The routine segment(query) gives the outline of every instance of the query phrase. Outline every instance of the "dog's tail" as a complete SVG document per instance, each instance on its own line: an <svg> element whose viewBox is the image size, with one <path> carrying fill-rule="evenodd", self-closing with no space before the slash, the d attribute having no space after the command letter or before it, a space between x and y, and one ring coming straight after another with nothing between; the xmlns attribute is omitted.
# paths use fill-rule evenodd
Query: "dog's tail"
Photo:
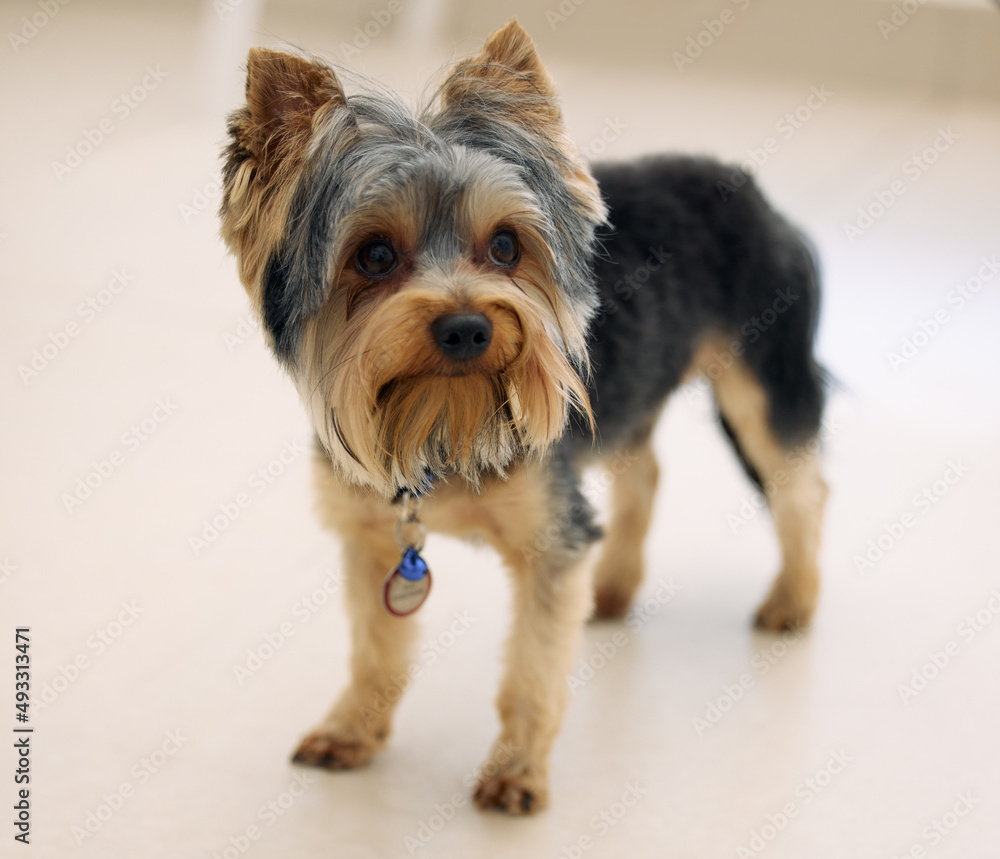
<svg viewBox="0 0 1000 859"><path fill-rule="evenodd" d="M770 425L778 441L789 449L816 436L819 432L830 376L815 359L814 351L820 301L820 276L817 256L811 244L803 234L776 215L766 261L754 272L748 289L757 305L748 322L741 324L740 334L745 350L745 361L764 389L768 399ZM745 455L732 429L720 414L722 427L749 477L760 487L760 477Z"/></svg>
<svg viewBox="0 0 1000 859"><path fill-rule="evenodd" d="M770 422L779 440L789 447L815 436L819 429L824 406L828 375L815 359L814 352L820 305L820 277L817 256L810 242L794 228L787 226L788 242L779 262L775 297L789 307L786 311L776 310L776 319L755 343L747 343L746 360L767 392L770 405Z"/></svg>

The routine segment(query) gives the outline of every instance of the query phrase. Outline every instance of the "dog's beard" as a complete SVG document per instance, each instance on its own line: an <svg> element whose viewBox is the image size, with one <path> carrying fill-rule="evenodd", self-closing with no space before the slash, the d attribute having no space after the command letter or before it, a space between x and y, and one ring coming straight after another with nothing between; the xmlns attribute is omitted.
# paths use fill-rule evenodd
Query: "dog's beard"
<svg viewBox="0 0 1000 859"><path fill-rule="evenodd" d="M381 386L372 409L357 408L364 400L331 407L330 420L334 444L364 471L363 481L390 494L404 488L419 488L430 475L457 474L476 486L484 473L502 474L515 459L541 454L562 435L569 408L576 395L563 381L540 369L534 361L523 361L497 375L427 376L394 379ZM565 369L579 387L579 379L566 363Z"/></svg>
<svg viewBox="0 0 1000 859"><path fill-rule="evenodd" d="M383 467L394 485L418 486L426 474L456 473L475 483L483 471L501 471L516 457L530 447L523 422L514 419L514 409L517 397L513 381L505 373L499 376L421 377L390 381L380 392L372 423L378 449L384 452Z"/></svg>
<svg viewBox="0 0 1000 859"><path fill-rule="evenodd" d="M418 351L398 348L391 321L382 316L376 326L358 324L370 336L354 339L356 354L343 358L332 352L315 368L306 399L316 430L331 459L352 482L366 485L388 496L407 488L420 488L429 476L459 475L477 486L483 473L503 474L513 461L542 454L563 435L570 407L590 415L586 388L575 368L538 319L520 309L517 317L517 335L499 345L502 360L493 369L477 365L428 367Z"/></svg>

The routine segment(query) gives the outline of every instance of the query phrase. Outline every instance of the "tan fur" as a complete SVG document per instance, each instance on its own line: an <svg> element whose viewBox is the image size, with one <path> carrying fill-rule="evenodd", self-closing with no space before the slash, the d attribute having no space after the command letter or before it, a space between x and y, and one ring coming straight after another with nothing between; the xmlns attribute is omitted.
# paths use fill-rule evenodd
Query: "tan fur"
<svg viewBox="0 0 1000 859"><path fill-rule="evenodd" d="M578 203L602 220L606 214L606 209L596 184L565 129L554 86L538 56L533 41L514 18L505 26L494 32L478 54L457 64L440 89L439 98L444 109L475 109L494 100L497 92L507 96L503 103L505 114L516 119L524 127L555 143L566 156L565 173Z"/></svg>
<svg viewBox="0 0 1000 859"><path fill-rule="evenodd" d="M710 379L720 411L732 428L746 456L764 482L767 501L773 517L781 546L783 566L757 616L757 625L769 629L797 628L808 624L814 611L818 595L820 578L818 562L822 517L828 490L815 456L800 457L801 466L791 467L787 458L789 450L776 439L769 425L767 396L757 379L741 359L735 358L726 370L715 356L726 353L728 341L714 340L706 341L695 360L695 366L713 367Z"/></svg>
<svg viewBox="0 0 1000 859"><path fill-rule="evenodd" d="M452 470L473 481L482 469L501 470L519 455L538 456L561 436L569 409L577 408L593 426L586 388L578 370L586 367L585 318L567 307L556 282L552 256L530 193L495 166L472 170L460 213L462 234L476 236L475 259L445 271L419 269L419 187L378 200L376 188L363 207L337 226L346 240L332 273L326 302L303 326L300 364L293 373L319 437L347 479L391 496L402 486L420 485L428 470ZM360 133L334 71L320 62L255 47L248 58L247 106L232 115L222 216L224 238L237 257L242 282L263 315L263 274L267 262L284 239L288 214L312 141L332 135L340 152L349 150ZM589 212L605 214L596 186L567 138L553 89L529 38L514 21L493 35L480 54L457 67L442 87L441 104L451 108L477 98L500 98L506 110L552 147L552 157L575 177L574 193ZM460 375L439 356L430 334L430 323L441 314L462 311L484 312L495 326L491 350ZM400 262L390 276L375 283L360 276L353 263L357 249L374 236L391 240ZM515 229L522 243L521 260L509 271L500 271L485 259L491 236L500 228ZM464 153L469 169L479 155Z"/></svg>
<svg viewBox="0 0 1000 859"><path fill-rule="evenodd" d="M565 517L548 490L549 473L542 462L522 464L506 478L490 477L478 488L456 476L438 484L424 505L421 517L429 530L486 540L496 548L510 570L514 591L514 619L506 649L506 667L497 702L502 728L490 757L504 762L485 771L474 794L478 804L516 814L536 811L546 805L548 761L567 701L565 678L579 644L581 625L592 603L581 552L564 557L534 551L537 535ZM316 470L323 520L344 538L352 632L351 683L324 721L302 741L295 759L333 769L361 766L384 744L412 655L414 620L390 616L381 606L380 587L400 555L391 538L398 511L390 502L368 490L344 484L323 453L316 456ZM782 545L784 567L757 618L761 625L772 629L805 625L812 613L818 586L819 525L826 489L814 460L767 494ZM638 433L614 482L611 523L596 576L599 614L619 617L627 608L642 578L642 547L648 527L658 471L647 427ZM739 361L713 382L721 411L730 422L750 460L767 482L786 469L785 451L768 427L765 393L749 371ZM719 346L709 342L693 362L696 370Z"/></svg>
<svg viewBox="0 0 1000 859"><path fill-rule="evenodd" d="M512 417L506 461L522 449L530 454L543 451L562 435L568 408L577 408L590 417L587 389L558 344L571 323L545 280L545 263L533 249L530 219L525 227L517 214L477 210L472 212L481 233L492 235L498 223L517 222L526 239L521 264L510 274L469 262L454 262L448 270L402 271L391 283L370 294L358 295L350 289L352 274L344 273L347 288L335 290L318 316L306 322L303 349L308 361L299 387L321 439L348 478L391 496L398 485L420 485L427 469L422 450L427 439L441 437L450 452L449 468L473 480L482 467L482 450L492 447L496 413L507 407ZM439 316L460 311L484 313L494 326L490 349L459 371L441 354L431 334L431 324ZM407 254L403 227L391 236ZM571 330L582 346L582 332Z"/></svg>
<svg viewBox="0 0 1000 859"><path fill-rule="evenodd" d="M231 182L227 182L222 208L222 236L237 258L242 282L258 308L261 303L261 277L264 265L283 236L289 210L314 131L346 103L344 92L332 70L325 64L261 48L252 48L248 55L247 106L230 116L230 123L238 130L235 146L243 157Z"/></svg>
<svg viewBox="0 0 1000 859"><path fill-rule="evenodd" d="M539 535L558 529L569 516L545 461L551 445L562 436L571 407L594 423L579 367L586 368L586 318L564 302L533 194L494 160L464 150L451 165L464 179L455 233L470 245L444 261L420 247L421 188L392 186L390 199L381 199L376 181L353 212L337 222L338 242L322 306L305 321L295 355L286 358L324 450L315 459L321 518L342 537L352 631L351 682L327 717L301 742L295 760L329 768L361 767L385 744L413 655L415 620L389 615L380 601L385 578L401 557L393 536L399 508L389 501L398 489L421 486L433 459L442 476L423 505L422 520L429 530L486 540L496 548L511 573L515 616L506 646L506 668L497 701L502 726L492 758L501 764L482 774L475 801L516 814L539 810L547 801L548 760L569 694L565 682L592 599L582 548L535 550ZM233 114L222 215L224 239L239 259L241 280L262 314L264 266L284 238L289 209L313 143L333 140L332 159L356 144L357 127L335 74L322 63L255 48L248 61L247 107ZM567 136L552 84L525 32L514 21L492 35L480 53L455 67L439 91L439 109L471 116L482 110L533 133L570 182L569 204L599 220L606 214L597 186ZM784 567L758 620L771 628L807 623L816 598L819 526L826 488L813 462L768 495L782 543ZM608 541L597 569L598 614L618 617L625 612L642 579L642 546L649 524L658 473L646 426L636 435L628 466L615 476ZM765 479L780 472L785 453L768 429L765 393L739 362L714 382L716 398L750 458ZM447 359L431 334L434 320L456 312L481 313L493 324L490 345L482 355L461 363ZM356 264L358 249L375 237L392 243L398 263L385 277L363 277ZM510 268L488 261L489 241L499 228L515 231L521 256Z"/></svg>
<svg viewBox="0 0 1000 859"><path fill-rule="evenodd" d="M381 590L387 574L399 561L400 553L393 538L396 514L387 502L373 500L357 490L343 486L334 475L324 454L315 454L314 471L319 497L319 509L324 523L342 536L348 610L352 619L351 684L321 724L304 739L295 754L296 761L333 769L352 768L365 764L384 743L389 734L392 712L402 692L398 678L407 676L416 629L414 619L393 617L382 607Z"/></svg>
<svg viewBox="0 0 1000 859"><path fill-rule="evenodd" d="M521 467L505 481L495 480L480 493L471 492L469 487L456 487L427 509L427 526L460 536L478 536L491 543L507 564L514 590L513 619L506 646L504 675L496 702L502 726L490 757L497 761L506 746L515 752L502 766L483 775L475 791L476 803L484 808L498 807L512 814L534 812L548 805L548 759L565 710L568 694L565 679L579 646L582 625L592 605L583 552L563 555L533 551L538 535L565 518L567 512L554 503L548 488L549 474L543 464Z"/></svg>
<svg viewBox="0 0 1000 859"><path fill-rule="evenodd" d="M348 240L334 266L327 301L305 324L296 379L326 453L316 455L316 472L323 520L343 539L352 629L351 683L322 723L303 740L295 756L297 761L332 768L361 767L385 743L412 654L414 620L389 615L379 597L387 573L400 559L393 537L397 511L388 500L399 486L420 485L426 473L425 444L448 451L447 479L438 482L422 513L427 529L482 538L494 545L512 572L516 616L507 648L507 668L498 699L502 728L493 760L502 764L486 770L475 794L478 804L522 814L546 805L548 756L567 700L565 678L591 601L581 550L535 553L536 534L566 517L550 488L544 454L563 433L569 408L577 408L592 422L586 387L572 361L586 368L586 321L564 304L534 199L501 170L477 163L459 212L461 234L474 236L472 254L443 268L417 261L419 189L369 203L337 227ZM264 265L284 237L285 222L311 142L320 134L345 135L349 147L353 129L338 80L323 64L258 49L249 55L247 107L230 117L233 133L223 208L223 237L239 259L241 279L260 311ZM441 90L446 109L481 97L500 98L514 119L542 136L569 179L576 204L599 219L606 213L596 186L566 135L552 87L526 34L514 23L495 34L479 56L456 69ZM430 325L443 314L481 312L493 323L489 350L461 366L445 359L433 338ZM398 253L398 267L377 282L359 276L353 262L358 249L373 237L389 239ZM521 244L520 262L507 271L487 261L490 238L499 229L515 229ZM509 475L501 473L507 462L518 462Z"/></svg>
<svg viewBox="0 0 1000 859"><path fill-rule="evenodd" d="M644 567L643 550L651 518L654 499L659 477L659 468L651 442L651 429L646 429L636 439L633 445L605 457L604 463L612 481L611 518L606 530L600 558L594 572L595 616L602 619L619 618L626 614L642 581Z"/></svg>
<svg viewBox="0 0 1000 859"><path fill-rule="evenodd" d="M578 646L582 624L590 607L590 594L581 552L562 557L532 552L537 534L566 514L554 504L548 489L549 474L542 466L521 466L505 480L493 477L480 493L459 477L440 484L424 503L421 517L429 530L488 540L497 550L510 570L514 589L514 621L506 648L506 668L497 702L502 727L492 757L503 764L485 772L476 790L476 800L482 807L502 807L514 814L538 810L547 804L548 758L568 699L565 679ZM364 765L385 742L401 691L398 677L405 676L412 657L414 619L392 617L381 606L380 589L388 572L400 559L391 537L399 509L373 493L344 485L323 454L316 454L315 467L323 522L343 535L352 631L351 683L324 721L303 740L295 756L298 761L335 769ZM499 754L512 747L513 754Z"/></svg>

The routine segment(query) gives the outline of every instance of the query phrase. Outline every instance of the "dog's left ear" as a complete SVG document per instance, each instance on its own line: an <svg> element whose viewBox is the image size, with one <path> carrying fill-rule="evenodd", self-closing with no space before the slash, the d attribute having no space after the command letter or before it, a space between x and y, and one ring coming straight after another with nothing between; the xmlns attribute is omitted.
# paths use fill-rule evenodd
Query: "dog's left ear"
<svg viewBox="0 0 1000 859"><path fill-rule="evenodd" d="M440 88L441 113L456 116L480 115L516 124L525 132L554 144L564 157L563 171L576 197L597 221L603 220L606 211L595 182L567 134L553 84L538 55L533 40L514 19L490 35L481 51L456 65Z"/></svg>
<svg viewBox="0 0 1000 859"><path fill-rule="evenodd" d="M493 106L507 109L511 118L528 128L548 133L563 133L561 112L556 101L555 89L537 54L533 41L515 19L491 35L479 53L459 63L442 85L442 106L466 110Z"/></svg>

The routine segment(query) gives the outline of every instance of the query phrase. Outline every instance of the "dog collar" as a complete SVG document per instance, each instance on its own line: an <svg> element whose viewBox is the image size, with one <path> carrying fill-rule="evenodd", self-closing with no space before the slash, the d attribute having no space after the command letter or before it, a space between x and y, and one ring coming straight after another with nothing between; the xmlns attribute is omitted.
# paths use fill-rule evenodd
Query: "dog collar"
<svg viewBox="0 0 1000 859"><path fill-rule="evenodd" d="M405 487L398 490L393 498L392 504L400 503L408 497L419 498L429 495L437 479L437 475L430 471L426 471L423 481L419 487Z"/></svg>
<svg viewBox="0 0 1000 859"><path fill-rule="evenodd" d="M426 531L418 516L423 497L430 489L433 478L428 478L421 491L408 489L402 491L398 499L401 505L399 518L395 527L395 539L402 552L400 563L388 573L382 592L383 605L390 614L397 617L404 617L413 613L423 604L429 593L432 580L430 570L420 554L424 544Z"/></svg>

